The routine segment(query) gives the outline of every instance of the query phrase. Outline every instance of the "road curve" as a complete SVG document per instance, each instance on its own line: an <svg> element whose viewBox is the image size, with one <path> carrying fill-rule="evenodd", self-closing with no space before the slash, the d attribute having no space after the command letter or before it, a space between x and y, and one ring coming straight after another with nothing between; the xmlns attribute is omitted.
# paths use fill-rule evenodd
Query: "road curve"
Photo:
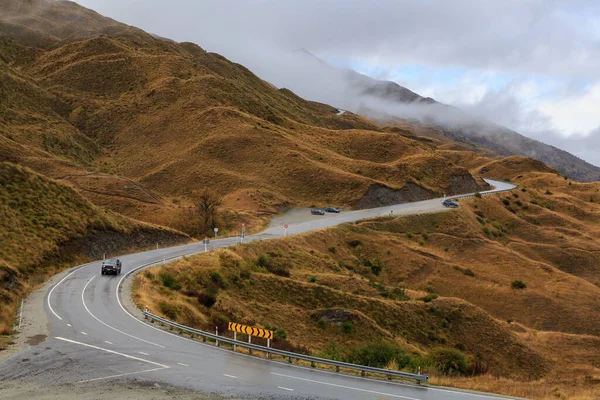
<svg viewBox="0 0 600 400"><path fill-rule="evenodd" d="M75 268L47 292L45 305L49 320L49 336L46 341L8 360L0 366L0 377L7 380L16 379L32 380L41 384L71 383L95 381L105 381L108 386L111 380L134 378L231 396L246 397L332 399L398 399L419 400L442 399L486 399L503 397L456 390L355 377L291 365L243 355L198 342L158 329L135 318L123 306L119 294L120 285L126 273L147 264L205 250L203 244L196 243L187 245L122 256L123 272L121 276L100 276L100 260ZM441 199L436 199L381 208L340 213L303 222L289 223L287 234L297 234L370 217L393 214L414 214L447 210L441 204ZM280 237L286 233L283 227L276 224L260 234L246 237L245 242ZM225 238L210 242L213 248L229 246L239 242L240 238ZM488 193L512 189L514 185L488 180L495 188Z"/></svg>

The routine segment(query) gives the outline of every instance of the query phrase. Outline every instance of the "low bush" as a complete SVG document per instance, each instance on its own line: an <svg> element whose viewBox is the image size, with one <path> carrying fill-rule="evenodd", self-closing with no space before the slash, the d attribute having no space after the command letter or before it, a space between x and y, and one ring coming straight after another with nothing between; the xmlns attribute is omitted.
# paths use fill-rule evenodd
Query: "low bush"
<svg viewBox="0 0 600 400"><path fill-rule="evenodd" d="M167 319L171 320L175 320L177 317L178 311L176 306L168 302L164 301L160 301L158 305L160 309L160 311L164 314Z"/></svg>
<svg viewBox="0 0 600 400"><path fill-rule="evenodd" d="M418 300L421 300L426 303L430 302L433 300L438 298L439 297L438 294L434 293L431 293L427 295L419 298Z"/></svg>
<svg viewBox="0 0 600 400"><path fill-rule="evenodd" d="M353 323L352 321L346 321L342 323L342 328L344 333L349 334L351 334L353 331L354 330Z"/></svg>
<svg viewBox="0 0 600 400"><path fill-rule="evenodd" d="M279 328L275 330L274 336L276 339L285 340L287 339L288 335L286 331L283 329Z"/></svg>
<svg viewBox="0 0 600 400"><path fill-rule="evenodd" d="M217 299L217 294L212 292L206 291L201 293L200 293L197 298L199 303L209 308L213 306L216 303Z"/></svg>
<svg viewBox="0 0 600 400"><path fill-rule="evenodd" d="M404 349L393 344L382 342L376 342L360 347L351 350L346 359L346 361L351 363L368 366L382 368L389 364L392 361L396 361L399 368L403 368L410 363L410 357Z"/></svg>
<svg viewBox="0 0 600 400"><path fill-rule="evenodd" d="M163 272L159 276L164 286L170 289L174 290L179 291L182 287L181 283L177 281L177 280L174 276L167 272Z"/></svg>
<svg viewBox="0 0 600 400"><path fill-rule="evenodd" d="M511 283L511 287L514 289L524 289L527 287L525 283L523 281L519 280L516 280Z"/></svg>
<svg viewBox="0 0 600 400"><path fill-rule="evenodd" d="M432 366L436 368L441 373L445 375L460 374L464 374L467 368L466 363L466 357L464 353L457 349L445 348L439 348L431 351L429 355L429 359Z"/></svg>

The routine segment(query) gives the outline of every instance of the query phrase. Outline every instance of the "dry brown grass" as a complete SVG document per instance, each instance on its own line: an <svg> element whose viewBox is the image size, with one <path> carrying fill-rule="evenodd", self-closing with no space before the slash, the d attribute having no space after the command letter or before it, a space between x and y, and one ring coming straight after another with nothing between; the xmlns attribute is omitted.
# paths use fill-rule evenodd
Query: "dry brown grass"
<svg viewBox="0 0 600 400"><path fill-rule="evenodd" d="M202 327L210 326L218 317L254 324L284 327L295 344L312 346L313 351L321 349L331 340L348 347L380 338L391 339L420 355L443 342L448 346L458 346L471 355L479 354L490 366L491 375L457 379L433 376L433 383L539 399L560 398L595 398L599 390L600 333L596 321L600 320L597 254L600 248L597 220L600 207L584 199L596 193L597 184L570 183L554 173L536 172L522 176L518 170L513 179L521 186L512 193L463 201L456 212L367 221L281 240L256 242L223 252L229 256L205 255L151 271L155 275L166 269L183 282L194 281L194 277L218 270L231 284L218 292L217 302L210 310L178 292L162 287L159 281L138 277L145 286L137 293L160 313L157 301L173 301L181 308L174 317ZM354 333L347 336L339 327L325 326L326 336L311 315L314 311L337 308L347 308L354 316ZM267 256L273 266L288 270L291 277L279 277L255 265L260 254ZM399 287L406 288L404 294L414 300L394 300L391 294ZM366 262L377 260L384 266L380 274L375 276ZM437 292L441 297L427 304L417 299L429 292ZM519 290L510 287L514 280L524 281L527 287ZM251 270L249 278L234 281L241 270ZM457 309L462 309L462 318L451 319Z"/></svg>

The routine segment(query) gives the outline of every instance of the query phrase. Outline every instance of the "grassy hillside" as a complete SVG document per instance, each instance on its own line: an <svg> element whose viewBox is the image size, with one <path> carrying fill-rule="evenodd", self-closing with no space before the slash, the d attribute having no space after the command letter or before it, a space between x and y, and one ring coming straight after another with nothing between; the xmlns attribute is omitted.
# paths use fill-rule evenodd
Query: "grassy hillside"
<svg viewBox="0 0 600 400"><path fill-rule="evenodd" d="M514 169L511 179L519 184L519 189L507 194L461 201L461 206L454 212L367 221L276 241L262 241L198 256L137 275L135 300L141 305L149 305L152 311L192 326L209 329L228 320L284 330L291 346L326 356L352 357L363 345L381 340L404 349L413 357L404 369L429 368L435 382L534 398L592 398L599 394L600 365L594 355L600 340L600 269L600 237L597 226L600 208L595 201L600 185L576 183L550 172L532 172L529 160L509 160ZM431 361L439 348L451 348L466 354L468 374L479 372L483 375L455 380L446 379ZM485 368L476 369L475 359Z"/></svg>
<svg viewBox="0 0 600 400"><path fill-rule="evenodd" d="M409 130L391 131L350 112L337 116L337 108L305 100L286 89L279 90L252 74L248 69L190 43L176 43L154 37L138 29L117 23L73 3L41 0L7 0L0 4L0 53L4 61L0 74L8 101L4 107L6 112L0 119L0 156L70 184L90 200L117 212L149 222L184 228L178 221L185 220L188 210L177 205L192 205L195 193L208 188L226 199L225 206L229 213L240 213L260 226L267 214L290 205L336 205L359 208L432 197L444 193L469 192L480 188L467 169L456 165L437 150L435 142L420 139ZM159 201L149 203L136 196L125 196L113 183L126 180ZM256 203L235 200L250 192L261 200ZM112 179L102 179L90 185L87 176L112 175Z"/></svg>
<svg viewBox="0 0 600 400"><path fill-rule="evenodd" d="M0 296L3 300L3 306L0 312L0 347L9 340L8 334L12 331L15 310L21 297L69 264L100 258L103 252L110 254L119 253L129 248L146 247L155 243L170 244L185 241L186 237L175 232L138 223L114 214L105 212L91 204L71 188L57 183L27 169L7 162L1 162L0 167L0 249Z"/></svg>

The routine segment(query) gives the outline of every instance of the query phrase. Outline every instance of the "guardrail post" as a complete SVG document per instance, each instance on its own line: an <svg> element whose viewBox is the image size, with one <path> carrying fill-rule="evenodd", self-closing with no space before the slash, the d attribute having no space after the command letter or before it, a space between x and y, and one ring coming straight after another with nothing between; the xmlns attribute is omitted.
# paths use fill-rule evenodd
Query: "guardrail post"
<svg viewBox="0 0 600 400"><path fill-rule="evenodd" d="M317 367L316 366L314 361L311 361L311 367L313 368Z"/></svg>
<svg viewBox="0 0 600 400"><path fill-rule="evenodd" d="M234 340L237 340L237 333L238 332L234 331ZM237 344L233 344L233 351L236 351L237 346L235 345Z"/></svg>
<svg viewBox="0 0 600 400"><path fill-rule="evenodd" d="M366 374L364 370L361 371L361 376L364 377L366 376Z"/></svg>
<svg viewBox="0 0 600 400"><path fill-rule="evenodd" d="M251 335L248 335L248 342L250 345L251 341ZM252 350L251 348L247 349L249 350L249 354L252 355Z"/></svg>
<svg viewBox="0 0 600 400"><path fill-rule="evenodd" d="M392 376L390 374L389 376L388 374L387 379L391 381L392 380Z"/></svg>
<svg viewBox="0 0 600 400"><path fill-rule="evenodd" d="M336 366L336 372L340 373L338 372L340 372L340 367L338 366Z"/></svg>
<svg viewBox="0 0 600 400"><path fill-rule="evenodd" d="M219 342L217 339L216 341L216 345L218 348L219 344ZM216 334L218 337L218 327L216 327Z"/></svg>
<svg viewBox="0 0 600 400"><path fill-rule="evenodd" d="M290 357L292 356L288 357L288 363L291 364L292 364L292 357Z"/></svg>

